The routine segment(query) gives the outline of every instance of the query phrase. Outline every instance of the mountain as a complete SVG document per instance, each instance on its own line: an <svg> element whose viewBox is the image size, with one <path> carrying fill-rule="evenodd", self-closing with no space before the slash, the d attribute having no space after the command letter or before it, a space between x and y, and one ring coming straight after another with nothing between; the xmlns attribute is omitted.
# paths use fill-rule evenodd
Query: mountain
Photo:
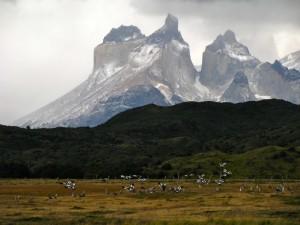
<svg viewBox="0 0 300 225"><path fill-rule="evenodd" d="M224 93L221 98L221 101L224 102L229 102L236 103L250 101L255 101L256 99L254 95L250 89L248 79L244 73L242 72L238 72L235 76L232 82L228 88Z"/></svg>
<svg viewBox="0 0 300 225"><path fill-rule="evenodd" d="M299 51L292 53L281 59L280 62L281 62L283 66L287 67L289 69L295 69L299 71L300 71L300 51Z"/></svg>
<svg viewBox="0 0 300 225"><path fill-rule="evenodd" d="M300 72L294 70L290 70L284 67L279 61L276 61L272 64L267 62L261 64L257 66L252 74L250 79L251 87L253 91L258 99L266 99L271 98L284 99L293 103L300 104L300 97L299 93L300 89Z"/></svg>
<svg viewBox="0 0 300 225"><path fill-rule="evenodd" d="M173 176L177 174L198 173L207 173L215 170L219 161L228 161L228 167L234 171L233 177L240 178L279 178L286 177L299 179L300 173L300 113L300 106L280 100L264 100L264 101L240 103L239 104L207 102L188 102L166 107L157 106L152 104L123 112L114 117L104 124L93 128L65 128L43 129L28 129L0 126L0 177L58 177L63 178L72 177L85 178L106 177L118 177L122 174L142 174L146 176L155 177Z"/></svg>
<svg viewBox="0 0 300 225"><path fill-rule="evenodd" d="M60 98L36 111L16 121L13 125L24 127L29 126L33 128L74 127L88 126L93 127L105 122L115 115L126 110L150 104L155 104L161 106L168 106L184 102L193 101L241 102L274 98L281 99L300 104L300 72L294 69L285 68L287 61L283 60L284 66L279 60L272 64L267 62L261 62L251 54L248 48L237 40L236 35L230 30L219 36L211 44L206 47L203 57L201 68L195 67L191 60L189 47L178 29L178 19L170 14L166 18L163 26L147 37L135 26L121 26L113 29L104 37L103 42L94 48L94 62L93 71L85 81L71 91ZM297 54L293 53L288 59L297 60Z"/></svg>
<svg viewBox="0 0 300 225"><path fill-rule="evenodd" d="M213 43L207 46L203 54L201 76L201 83L207 87L212 93L212 99L218 100L220 97L229 86L233 80L237 72L243 71L247 75L251 73L260 62L256 58L251 55L247 47L237 41L235 34L229 30L223 35L219 35Z"/></svg>
<svg viewBox="0 0 300 225"><path fill-rule="evenodd" d="M266 62L261 62L256 58L250 54L250 52L246 46L237 41L235 34L229 30L222 35L219 35L213 43L208 46L203 54L202 69L200 73L200 80L202 84L208 88L209 92L210 100L216 101L235 102L241 102L274 98L277 99L283 99L300 105L300 75L299 71L285 67L281 62L276 60L273 64ZM296 60L297 56L297 52L288 58Z"/></svg>
<svg viewBox="0 0 300 225"><path fill-rule="evenodd" d="M102 43L95 48L94 55L94 68L92 74L84 82L67 94L53 102L27 116L16 121L15 125L21 126L42 127L55 127L60 126L67 127L90 126L95 126L104 122L119 112L144 105L153 103L159 105L170 105L185 101L199 101L205 98L208 92L207 88L201 85L199 81L199 74L195 69L191 60L190 55L189 47L182 37L178 29L178 21L176 17L168 15L163 26L148 37L142 34L140 30L134 26L120 26L119 28L113 29L105 37Z"/></svg>

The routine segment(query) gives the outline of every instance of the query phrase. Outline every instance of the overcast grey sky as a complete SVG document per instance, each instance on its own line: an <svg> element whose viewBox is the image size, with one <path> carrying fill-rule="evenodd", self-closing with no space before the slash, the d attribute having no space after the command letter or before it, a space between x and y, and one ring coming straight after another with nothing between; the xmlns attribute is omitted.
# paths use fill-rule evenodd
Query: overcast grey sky
<svg viewBox="0 0 300 225"><path fill-rule="evenodd" d="M14 120L40 107L61 96L87 78L92 69L93 55L93 48L102 41L104 35L108 33L112 27L117 27L122 24L126 25L135 24L147 35L161 26L168 11L177 16L180 22L180 29L184 38L190 45L192 58L195 64L201 64L202 54L206 46L214 40L217 35L228 29L234 30L240 41L248 46L252 54L264 61L272 61L289 53L300 49L300 0L295 0L0 0L0 124L8 124Z"/></svg>

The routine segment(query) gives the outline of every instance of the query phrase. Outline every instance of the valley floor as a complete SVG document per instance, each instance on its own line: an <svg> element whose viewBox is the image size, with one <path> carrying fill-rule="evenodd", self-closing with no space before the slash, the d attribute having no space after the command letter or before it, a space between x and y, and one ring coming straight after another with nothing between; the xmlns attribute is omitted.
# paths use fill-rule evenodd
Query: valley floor
<svg viewBox="0 0 300 225"><path fill-rule="evenodd" d="M184 192L176 193L170 191L164 192L158 191L154 193L141 193L142 185L146 190L153 186L158 190L158 180L147 181L143 184L136 182L136 193L130 193L126 191L120 192L123 186L129 185L129 181L111 180L105 183L98 180L76 180L77 188L72 195L72 191L67 189L57 180L25 180L18 179L14 180L0 180L0 224L44 224L48 225L65 224L131 224L135 225L142 224L164 224L169 225L189 224L214 225L218 224L253 225L263 224L290 225L300 224L300 181L285 182L285 192L279 193L275 190L279 183L274 181L260 181L258 186L255 181L231 181L226 183L217 192L215 183L200 187L191 180L179 181L184 188ZM169 187L176 186L178 181L163 181L167 183ZM262 190L258 192L257 187Z"/></svg>

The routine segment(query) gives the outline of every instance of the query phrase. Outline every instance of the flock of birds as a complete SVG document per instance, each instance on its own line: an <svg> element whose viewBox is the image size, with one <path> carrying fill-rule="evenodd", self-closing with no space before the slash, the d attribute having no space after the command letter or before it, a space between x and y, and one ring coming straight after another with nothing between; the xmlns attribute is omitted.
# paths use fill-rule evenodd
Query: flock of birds
<svg viewBox="0 0 300 225"><path fill-rule="evenodd" d="M118 193L114 192L115 195L120 194L124 192L134 193L138 192L139 193L144 193L151 194L159 192L167 192L180 193L185 191L184 187L179 184L179 178L175 185L171 185L165 182L158 182L155 186L147 187L144 185L147 179L139 175L121 175L120 177L123 181L123 185ZM219 164L219 175L216 179L212 180L212 177L206 178L206 174L197 175L195 182L199 187L205 186L203 185L208 185L212 182L216 184L216 191L220 191L220 187L224 184L226 180L233 173L229 170L225 168L227 164L223 162ZM65 186L63 187L71 191L72 191L72 197L85 197L87 193L83 192L77 193L74 191L78 188L74 180L68 180L63 182L57 182ZM244 192L248 191L253 192L262 192L262 188L259 184L251 185L245 184L240 185L239 190L240 192ZM275 186L274 192L281 193L285 192L285 185L282 183ZM186 174L183 178L192 178L196 176L193 174ZM49 199L53 199L57 198L57 194L55 195L48 195ZM109 182L109 177L101 180L104 182ZM141 185L136 185L137 182ZM139 186L139 188L136 187Z"/></svg>
<svg viewBox="0 0 300 225"><path fill-rule="evenodd" d="M105 193L108 194L112 194L115 196L121 194L125 192L132 193L142 193L147 194L160 193L164 193L168 192L173 193L181 193L185 191L184 186L180 184L181 179L178 175L177 180L167 183L166 179L155 184L149 187L149 184L153 184L153 182L147 182L147 178L145 178L139 175L120 175L123 185L118 192L109 193L106 188ZM216 192L220 191L222 186L226 181L227 178L232 174L230 170L226 169L226 163L219 163L219 175L216 179L212 179L212 176L207 179L205 174L198 175L192 174L187 174L182 177L185 179L194 179L194 184L198 185L199 189L210 184L215 184ZM293 193L294 191L292 187L282 181L281 183L271 183L262 185L258 183L249 182L245 182L239 186L239 192L256 193L264 192L277 193L285 193L283 192ZM66 189L70 191L72 197L77 197L81 198L86 197L86 191L81 191L77 184L74 180L69 180L63 181L57 180L57 183L61 185ZM58 193L48 193L48 199L58 199ZM22 199L22 195L15 195L14 197L17 204ZM101 179L102 182L110 183L110 177Z"/></svg>

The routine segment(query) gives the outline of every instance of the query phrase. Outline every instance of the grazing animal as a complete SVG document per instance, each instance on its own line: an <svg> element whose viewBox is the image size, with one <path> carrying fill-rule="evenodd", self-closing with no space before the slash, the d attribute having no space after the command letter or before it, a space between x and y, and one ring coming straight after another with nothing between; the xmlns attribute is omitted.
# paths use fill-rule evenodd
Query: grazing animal
<svg viewBox="0 0 300 225"><path fill-rule="evenodd" d="M209 182L209 180L207 179L205 179L205 174L201 174L203 175L199 175L197 180L196 181L197 184L199 184L199 186L206 184L210 183Z"/></svg>
<svg viewBox="0 0 300 225"><path fill-rule="evenodd" d="M135 186L135 185L136 184L132 183L128 186L122 186L122 189L127 191L130 192L135 192L136 191Z"/></svg>
<svg viewBox="0 0 300 225"><path fill-rule="evenodd" d="M233 173L225 168L225 167L227 164L226 162L223 162L219 163L220 174L218 179L215 180L215 183L220 186L221 185L225 182L226 177L232 174ZM219 186L217 189L216 187L216 191L219 191L220 190Z"/></svg>
<svg viewBox="0 0 300 225"><path fill-rule="evenodd" d="M285 190L285 188L283 184L281 184L277 186L275 190L276 190L277 193L283 193Z"/></svg>
<svg viewBox="0 0 300 225"><path fill-rule="evenodd" d="M76 183L74 181L70 180L63 182L64 187L67 189L75 190L76 188Z"/></svg>
<svg viewBox="0 0 300 225"><path fill-rule="evenodd" d="M239 191L241 192L246 191L247 187L247 185L246 184L242 184L241 186L240 184Z"/></svg>
<svg viewBox="0 0 300 225"><path fill-rule="evenodd" d="M183 186L179 185L177 186L172 187L171 186L170 191L177 193L183 192L184 190Z"/></svg>
<svg viewBox="0 0 300 225"><path fill-rule="evenodd" d="M167 187L167 184L165 183L159 182L158 184L161 191L165 192Z"/></svg>
<svg viewBox="0 0 300 225"><path fill-rule="evenodd" d="M261 192L262 189L260 185L258 183L255 188L255 189L257 192Z"/></svg>
<svg viewBox="0 0 300 225"><path fill-rule="evenodd" d="M220 178L221 179L216 179L215 182L216 184L221 185L225 182L224 179Z"/></svg>
<svg viewBox="0 0 300 225"><path fill-rule="evenodd" d="M127 180L131 180L132 178L132 176L128 175L130 176L121 175L121 177L120 175L121 179Z"/></svg>

